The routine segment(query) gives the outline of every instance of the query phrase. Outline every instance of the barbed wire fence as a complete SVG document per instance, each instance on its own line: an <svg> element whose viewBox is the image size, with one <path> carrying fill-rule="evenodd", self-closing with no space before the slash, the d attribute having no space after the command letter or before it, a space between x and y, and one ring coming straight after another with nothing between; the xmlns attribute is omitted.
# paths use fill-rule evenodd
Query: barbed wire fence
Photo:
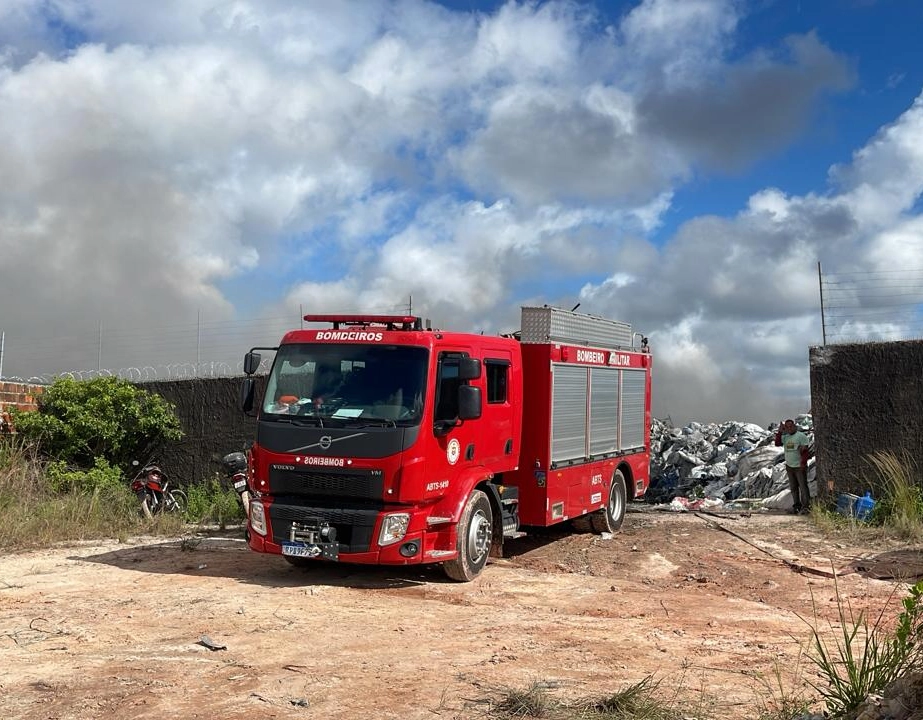
<svg viewBox="0 0 923 720"><path fill-rule="evenodd" d="M95 334L81 333L66 334L46 333L19 342L11 333L0 332L0 380L33 384L50 384L56 377L68 377L81 380L112 376L139 382L181 379L227 377L243 374L243 354L253 346L275 347L287 331L305 328L303 308L299 315L258 318L246 320L204 321L199 313L194 322L154 325L109 327L99 322ZM371 313L382 314L408 311L408 303L367 311ZM273 357L264 354L258 373L268 372ZM16 374L7 374L4 366L17 368Z"/></svg>
<svg viewBox="0 0 923 720"><path fill-rule="evenodd" d="M893 341L923 338L923 268L896 268L892 270L859 271L824 273L818 262L818 277L820 292L823 345L881 341Z"/></svg>

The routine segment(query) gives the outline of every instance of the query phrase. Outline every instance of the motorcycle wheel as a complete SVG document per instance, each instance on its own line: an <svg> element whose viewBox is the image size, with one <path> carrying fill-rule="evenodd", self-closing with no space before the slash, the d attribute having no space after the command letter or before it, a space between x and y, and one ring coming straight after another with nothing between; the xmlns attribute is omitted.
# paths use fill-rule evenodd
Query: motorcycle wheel
<svg viewBox="0 0 923 720"><path fill-rule="evenodd" d="M149 494L145 493L141 502L141 510L144 517L149 520L153 520L153 514L152 507L151 498Z"/></svg>
<svg viewBox="0 0 923 720"><path fill-rule="evenodd" d="M173 512L184 513L188 505L188 500L184 491L178 490L170 491L169 504L167 509Z"/></svg>

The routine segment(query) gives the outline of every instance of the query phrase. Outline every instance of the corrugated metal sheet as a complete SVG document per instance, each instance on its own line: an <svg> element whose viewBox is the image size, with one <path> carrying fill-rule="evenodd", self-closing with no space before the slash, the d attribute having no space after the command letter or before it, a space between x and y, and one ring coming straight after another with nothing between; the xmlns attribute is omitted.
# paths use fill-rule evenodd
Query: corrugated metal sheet
<svg viewBox="0 0 923 720"><path fill-rule="evenodd" d="M550 307L522 307L521 326L521 343L540 343L557 342L606 348L628 348L632 346L632 329L630 324L598 317Z"/></svg>
<svg viewBox="0 0 923 720"><path fill-rule="evenodd" d="M645 388L646 370L623 370L621 394L621 427L620 450L643 446L644 441L645 407Z"/></svg>
<svg viewBox="0 0 923 720"><path fill-rule="evenodd" d="M553 368L552 431L551 461L556 462L585 458L586 452L587 367L555 364Z"/></svg>
<svg viewBox="0 0 923 720"><path fill-rule="evenodd" d="M590 456L618 451L619 374L620 370L613 368L592 368L590 372L591 387L590 394Z"/></svg>

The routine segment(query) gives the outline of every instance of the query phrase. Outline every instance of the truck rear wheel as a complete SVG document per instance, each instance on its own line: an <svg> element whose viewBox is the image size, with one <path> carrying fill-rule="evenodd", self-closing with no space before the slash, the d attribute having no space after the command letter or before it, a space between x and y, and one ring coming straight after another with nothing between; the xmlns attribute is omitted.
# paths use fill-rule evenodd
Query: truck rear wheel
<svg viewBox="0 0 923 720"><path fill-rule="evenodd" d="M479 490L474 490L468 500L458 523L456 547L458 554L455 559L443 563L443 570L450 579L462 582L471 581L482 571L487 562L492 540L492 510L486 494Z"/></svg>
<svg viewBox="0 0 923 720"><path fill-rule="evenodd" d="M599 533L618 531L623 523L626 507L626 486L624 476L620 470L616 470L613 475L607 506L590 515L593 530Z"/></svg>

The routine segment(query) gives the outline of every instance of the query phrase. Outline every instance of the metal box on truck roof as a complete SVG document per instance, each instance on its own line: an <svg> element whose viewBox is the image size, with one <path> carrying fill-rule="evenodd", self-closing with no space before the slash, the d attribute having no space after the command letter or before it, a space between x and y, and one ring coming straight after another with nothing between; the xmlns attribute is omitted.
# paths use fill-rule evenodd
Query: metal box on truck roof
<svg viewBox="0 0 923 720"><path fill-rule="evenodd" d="M628 348L632 346L632 328L630 324L552 307L537 307L523 306L522 310L520 339L522 343L549 343L562 342L606 348Z"/></svg>

